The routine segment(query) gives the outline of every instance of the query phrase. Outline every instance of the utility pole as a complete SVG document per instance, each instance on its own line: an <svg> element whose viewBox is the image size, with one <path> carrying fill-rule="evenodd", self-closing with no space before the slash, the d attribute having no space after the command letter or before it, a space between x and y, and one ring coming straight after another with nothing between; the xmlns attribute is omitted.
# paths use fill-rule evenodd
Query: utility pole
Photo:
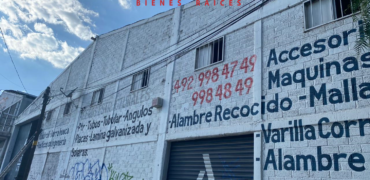
<svg viewBox="0 0 370 180"><path fill-rule="evenodd" d="M36 128L35 137L31 148L35 148L35 146L37 145L39 134L40 136L41 130L42 122L45 116L45 114L46 106L49 100L50 88L51 87L47 87L43 96L43 102L40 116L40 120L39 120Z"/></svg>
<svg viewBox="0 0 370 180"><path fill-rule="evenodd" d="M26 144L14 157L9 163L3 170L0 174L0 180L2 180L5 176L11 169L12 166L17 163L20 158L21 158L26 151L28 155L29 153L30 155L31 156L22 158L22 163L20 164L26 163L24 167L26 167L25 168L21 170L20 168L19 172L21 173L21 176L16 178L17 179L27 179L33 157L33 154L37 145L39 134L40 136L41 130L42 122L45 116L45 114L46 106L49 100L50 88L48 86L44 93L43 98L43 102L41 111L40 118L37 123L36 128L34 135L29 138ZM32 145L31 149L28 148Z"/></svg>
<svg viewBox="0 0 370 180"><path fill-rule="evenodd" d="M36 147L38 143L38 138L42 131L41 127L42 125L42 121L44 120L45 116L45 112L48 101L49 101L50 87L47 87L44 93L43 98L43 102L41 111L40 118L37 123L33 141L31 148L24 152L29 155L22 158L22 160L21 165L19 171L18 175L16 178L16 180L20 180L27 179L31 166L32 161Z"/></svg>

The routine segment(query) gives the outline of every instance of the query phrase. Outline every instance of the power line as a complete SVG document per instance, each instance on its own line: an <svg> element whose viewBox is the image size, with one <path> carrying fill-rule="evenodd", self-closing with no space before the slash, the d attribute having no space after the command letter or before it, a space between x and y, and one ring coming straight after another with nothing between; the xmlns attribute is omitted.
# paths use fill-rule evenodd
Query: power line
<svg viewBox="0 0 370 180"><path fill-rule="evenodd" d="M228 23L215 32L204 38L208 38L210 39L218 34L224 30L237 22L241 19L254 12L260 8L264 5L270 1L268 0L266 0L256 7L253 8L247 12L239 16L234 20ZM196 42L185 48L185 50L179 52L174 54L174 56L181 55L187 52L195 46L198 44L196 43L202 41L200 40ZM132 84L135 83L135 82L132 82L132 83L122 88L103 98L103 100L125 89L131 87ZM158 67L158 69L156 69L156 71L151 72L151 74L158 71L162 68L168 65L169 63L174 62L179 59L174 59L169 61L162 66ZM164 62L166 60L162 60L153 65L153 66L160 63ZM114 81L114 82L118 81L124 78L126 77L124 77ZM230 18L229 19L229 20L238 15L238 14L234 16ZM136 82L137 82L140 81L141 81L141 79L137 81ZM260 2L262 1L258 1L257 3ZM256 0L251 1L252 2ZM82 94L81 98L83 96ZM207 40L209 39L204 39Z"/></svg>
<svg viewBox="0 0 370 180"><path fill-rule="evenodd" d="M23 87L21 86L20 85L15 83L4 76L5 75L0 74L0 76L1 76L6 80L11 83L21 88ZM28 90L41 91L40 89L39 89L30 89ZM4 90L5 90L5 89L4 88Z"/></svg>
<svg viewBox="0 0 370 180"><path fill-rule="evenodd" d="M21 83L23 87L26 92L27 93L28 93L23 83L23 81L22 81L17 69L11 55L7 44L6 41L4 34L0 26L0 29L4 42L5 45L9 56L11 60L15 70Z"/></svg>
<svg viewBox="0 0 370 180"><path fill-rule="evenodd" d="M269 0L265 0L261 1L262 0L258 1L254 4L253 5L257 4L258 2L262 2L261 4L240 15L238 13L227 20L226 19L226 24L214 32L207 36L187 46L182 50L170 56L174 56L177 57L172 60L168 61L163 65L159 67L155 70L157 71L152 71L151 74L158 71L169 64L169 63L174 62L180 57L184 54L188 52L195 47L204 42L212 38L217 35L224 30L250 14L254 12L260 8L264 5L269 2ZM137 69L141 69L141 67L135 69L132 73L124 77L102 84L90 87L79 89L77 89L77 91L81 91L85 90L92 89L99 87L103 87L117 82L123 79L132 74L134 74L138 71L134 71ZM141 79L121 88L105 97L104 96L102 100L106 99L119 92L127 88L131 87L132 84L136 82L141 81ZM159 61L151 66L153 66L164 62L168 59L166 58L164 59ZM163 55L155 59L159 59L171 53L172 52L168 52ZM53 96L51 97L53 97L61 95L62 94L57 94ZM248 5L255 1L256 0L252 0L251 2L246 5ZM79 98L84 96L86 94L81 94ZM99 81L98 79L97 81L91 82L93 83ZM182 46L184 46L189 43L184 43L186 44ZM228 22L229 20L233 20L232 21ZM235 18L234 20L231 19Z"/></svg>
<svg viewBox="0 0 370 180"><path fill-rule="evenodd" d="M207 38L211 39L213 37L220 33L220 32L228 27L229 27L235 23L239 20L245 17L258 9L268 2L269 1L265 1L260 5L258 6L253 8L247 12L241 15L231 22L228 23L215 32L204 38L192 44L187 47L182 51L175 53L174 56L177 56L183 54L187 52L199 43L203 43L200 41L204 40L203 41L209 40ZM125 89L130 87L133 82L132 83L126 86L109 95L104 97L103 100ZM115 80L111 82L106 83L95 86L96 87L103 87L110 84L114 83L126 77L122 77L121 79ZM156 71L152 71L151 74L157 71L166 66L170 63L175 61L178 59L174 59L174 60L169 61L162 66L157 69ZM155 64L152 65L155 65L161 63L165 61L165 59L160 61ZM238 15L237 13L236 15L228 19L229 20L234 18L234 17ZM170 53L171 52L169 52L164 55L162 55L162 57ZM256 0L254 0L247 4L249 4L255 1ZM90 88L84 88L87 89L92 89L92 87L88 87ZM160 57L158 57L157 59L162 58ZM262 1L258 1L257 3L260 2ZM136 81L137 82L142 80L140 80ZM136 69L140 69L140 66L139 68ZM133 74L137 72L132 73ZM82 94L81 98L83 96ZM80 89L83 90L85 89Z"/></svg>
<svg viewBox="0 0 370 180"><path fill-rule="evenodd" d="M21 86L11 81L3 75L1 73L0 76L1 76L8 81L13 84L19 87L21 87Z"/></svg>
<svg viewBox="0 0 370 180"><path fill-rule="evenodd" d="M217 35L225 29L236 23L236 22L250 14L268 2L270 0L251 0L251 1L247 3L242 6L236 11L234 11L226 15L224 15L228 18L222 23L222 27L218 30L195 42L190 41L183 44L176 49L180 49L183 48L183 50L178 51L174 50L167 52L154 59L153 61L155 61L159 59L163 59L152 65L153 66L157 64L161 63L167 60L166 56L172 57L171 56L177 57L175 59L179 58L179 57L188 52L198 45L203 43ZM104 87L116 82L118 80L113 80L110 82L88 87L75 90L77 91L82 91L92 89L96 89L100 87ZM187 39L192 38L193 35L209 27L204 27L182 39L182 41L186 41ZM160 53L164 51L160 50L153 53L142 59L143 60L148 58L152 56L158 55ZM255 5L259 3L259 2L263 2L258 6L253 8L247 12L244 13L240 15L239 11L244 11L249 9ZM126 77L136 73L137 71L141 69L141 67L138 67L132 71L132 73L126 75L125 78ZM89 83L91 84L97 82L105 78L101 78L92 82ZM126 69L136 65L138 63L136 63L129 66L125 67ZM170 48L178 44L174 44L169 46L166 48ZM215 21L210 24L217 22L220 19L216 19ZM230 22L229 21L233 19L235 18L236 19ZM242 9L246 7L248 7L246 9ZM175 53L171 55L170 56L171 53ZM246 6L252 5L249 7ZM120 79L124 78L124 77L120 78Z"/></svg>
<svg viewBox="0 0 370 180"><path fill-rule="evenodd" d="M240 15L240 11L244 11L249 9L251 7L247 7L248 6L252 4L252 5L256 5L257 3L262 2L261 6L262 4L263 5L269 1L270 0L251 0L251 1L245 4L235 11L234 11L224 16L228 18L221 24L223 27L219 30L210 34L203 38L199 40L194 42L193 41L185 42L187 41L186 40L193 38L194 35L200 32L209 28L208 26L201 28L193 33L188 35L181 40L181 41L186 43L182 44L176 48L179 49L183 48L184 49L177 52L176 53L177 50L173 50L165 53L154 59L153 61L156 61L158 59L163 59L162 61L163 61L167 60L163 57L169 56L171 53L176 52L172 55L170 56L177 56L185 53L192 49L195 45L195 47L202 43L203 43L210 39L214 36L218 34L223 30L228 27L231 25L236 23L236 22L250 14L249 11ZM163 51L162 49L151 54L146 57L142 58L139 62L162 53ZM219 20L220 19L215 19L214 21L209 24L214 24L218 22ZM179 45L177 44L173 44L167 47L167 49L169 49L174 46ZM99 79L90 83L91 84L101 80L105 78L106 77ZM129 66L125 67L126 69L136 65L137 63L136 63ZM253 13L256 8L258 9L260 6L257 6L251 10ZM234 21L230 22L227 22L234 18L237 17ZM128 76L133 74L134 73L127 75ZM156 63L160 63L161 61L160 61ZM244 9L246 7L248 8Z"/></svg>

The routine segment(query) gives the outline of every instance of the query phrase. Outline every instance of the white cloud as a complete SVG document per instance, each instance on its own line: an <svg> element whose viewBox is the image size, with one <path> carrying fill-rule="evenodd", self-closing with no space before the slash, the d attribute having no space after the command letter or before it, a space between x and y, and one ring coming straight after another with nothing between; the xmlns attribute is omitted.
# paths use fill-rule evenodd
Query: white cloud
<svg viewBox="0 0 370 180"><path fill-rule="evenodd" d="M71 33L84 40L89 40L94 34L89 26L95 26L92 22L91 17L97 17L99 14L91 10L84 8L81 3L76 0L34 0L30 1L20 0L0 0L0 11L9 16L8 20L12 23L22 21L28 23L33 23L41 20L51 24L58 24L63 25L69 33Z"/></svg>
<svg viewBox="0 0 370 180"><path fill-rule="evenodd" d="M38 59L45 60L51 63L56 67L61 68L65 68L77 56L83 51L83 48L69 46L65 41L58 39L54 36L54 31L48 25L53 24L59 27L83 40L90 40L91 36L95 36L91 28L95 26L91 18L99 16L99 14L91 10L84 8L81 3L76 0L0 0L0 11L6 15L0 18L0 26L4 32L9 49L18 53L21 58ZM30 27L33 27L33 31Z"/></svg>
<svg viewBox="0 0 370 180"><path fill-rule="evenodd" d="M31 32L18 36L14 36L5 34L5 38L9 49L15 51L19 53L21 58L40 59L45 60L51 63L58 68L64 68L78 56L84 49L80 47L77 48L69 46L66 42L58 40L53 36L51 29L44 24L35 24L35 30L39 32ZM13 24L9 23L6 19L2 18L0 20L0 25L5 32L16 30L21 32L23 32L19 30L23 27L17 24Z"/></svg>
<svg viewBox="0 0 370 180"><path fill-rule="evenodd" d="M34 26L35 31L43 33L50 35L53 35L53 31L52 29L47 27L45 24L41 23L35 23Z"/></svg>
<svg viewBox="0 0 370 180"><path fill-rule="evenodd" d="M130 0L119 0L120 5L125 9L130 9L131 8L131 4Z"/></svg>
<svg viewBox="0 0 370 180"><path fill-rule="evenodd" d="M3 17L3 18L0 19L0 26L4 33L10 33L13 37L17 38L21 38L23 36L27 33L33 31L26 25L19 25L15 26L14 23L10 22Z"/></svg>

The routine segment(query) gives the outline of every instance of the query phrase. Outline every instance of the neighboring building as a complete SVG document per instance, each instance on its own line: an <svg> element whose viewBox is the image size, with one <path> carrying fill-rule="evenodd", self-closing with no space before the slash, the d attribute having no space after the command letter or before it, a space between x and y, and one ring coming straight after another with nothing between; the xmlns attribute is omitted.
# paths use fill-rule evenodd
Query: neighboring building
<svg viewBox="0 0 370 180"><path fill-rule="evenodd" d="M31 163L21 164L18 179L28 176L28 180L65 179L136 179L140 180L179 179L263 179L267 180L294 179L322 180L327 179L368 179L370 164L370 70L370 52L361 52L358 56L353 49L356 38L361 32L357 22L353 22L351 13L344 10L351 2L346 0L263 0L245 0L240 7L235 0L233 5L204 7L205 0L200 7L193 2L99 36L65 70L50 86L53 93L51 101L47 106L47 115L42 125L43 130ZM41 94L16 121L16 130L25 124L39 121L42 98ZM58 92L61 88L66 95L76 88L70 99ZM8 150L8 162L11 154Z"/></svg>
<svg viewBox="0 0 370 180"><path fill-rule="evenodd" d="M4 154L7 148L12 129L14 124L14 120L16 119L18 115L22 113L26 108L36 97L36 96L21 92L12 90L4 90L0 96L0 154L0 162L2 162Z"/></svg>

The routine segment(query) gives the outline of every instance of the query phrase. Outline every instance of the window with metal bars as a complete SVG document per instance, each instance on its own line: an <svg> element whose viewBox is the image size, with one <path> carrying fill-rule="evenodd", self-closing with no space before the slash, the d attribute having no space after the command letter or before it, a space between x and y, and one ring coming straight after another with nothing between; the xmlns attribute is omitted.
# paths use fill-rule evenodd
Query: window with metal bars
<svg viewBox="0 0 370 180"><path fill-rule="evenodd" d="M336 19L352 14L352 0L310 0L304 3L305 19L305 23L306 29L307 29L318 26L322 24L324 24Z"/></svg>
<svg viewBox="0 0 370 180"><path fill-rule="evenodd" d="M149 83L149 78L150 72L149 74L149 69L145 69L147 70L144 70L134 75L133 78L132 82L131 91L133 91L141 89L147 87Z"/></svg>
<svg viewBox="0 0 370 180"><path fill-rule="evenodd" d="M104 95L104 93L105 89L103 88L101 89L100 89L94 92L92 97L91 104L92 105L98 104L102 103Z"/></svg>
<svg viewBox="0 0 370 180"><path fill-rule="evenodd" d="M196 62L195 69L198 69L211 65L211 64L223 61L224 43L224 38L222 37L208 44L202 46L196 49Z"/></svg>

